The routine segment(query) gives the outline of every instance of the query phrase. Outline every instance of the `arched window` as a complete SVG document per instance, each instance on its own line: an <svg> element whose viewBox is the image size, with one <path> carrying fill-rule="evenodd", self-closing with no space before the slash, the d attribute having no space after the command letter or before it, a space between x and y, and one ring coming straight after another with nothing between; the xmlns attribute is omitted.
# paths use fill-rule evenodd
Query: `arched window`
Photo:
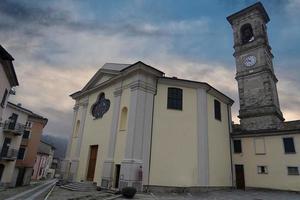
<svg viewBox="0 0 300 200"><path fill-rule="evenodd" d="M126 130L127 126L127 117L128 111L127 107L123 107L121 112L120 125L120 130Z"/></svg>
<svg viewBox="0 0 300 200"><path fill-rule="evenodd" d="M244 24L241 28L241 36L242 44L244 44L254 41L254 37L253 30L251 24Z"/></svg>
<svg viewBox="0 0 300 200"><path fill-rule="evenodd" d="M78 137L80 125L80 120L77 120L76 125L74 131L74 137Z"/></svg>

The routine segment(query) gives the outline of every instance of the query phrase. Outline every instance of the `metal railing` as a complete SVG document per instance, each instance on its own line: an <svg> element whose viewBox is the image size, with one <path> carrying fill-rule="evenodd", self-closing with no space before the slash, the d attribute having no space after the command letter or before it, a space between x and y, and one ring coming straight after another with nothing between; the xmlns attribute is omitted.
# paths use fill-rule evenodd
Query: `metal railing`
<svg viewBox="0 0 300 200"><path fill-rule="evenodd" d="M10 160L12 161L17 159L18 154L18 150L16 149L11 148L7 147L3 147L0 154L0 159L3 160Z"/></svg>
<svg viewBox="0 0 300 200"><path fill-rule="evenodd" d="M24 131L24 127L25 127L23 124L12 122L8 120L4 122L3 127L3 132L11 132L15 134L16 135L22 135Z"/></svg>

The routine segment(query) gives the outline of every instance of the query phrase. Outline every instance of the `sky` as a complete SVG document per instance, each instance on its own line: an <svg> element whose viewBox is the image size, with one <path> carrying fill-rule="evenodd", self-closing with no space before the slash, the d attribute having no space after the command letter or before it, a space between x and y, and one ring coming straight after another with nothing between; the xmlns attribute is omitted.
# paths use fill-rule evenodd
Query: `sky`
<svg viewBox="0 0 300 200"><path fill-rule="evenodd" d="M20 85L16 89L17 95L10 98L13 103L21 103L25 107L50 119L43 133L66 138L72 133L72 119L74 102L68 95L83 88L96 71L106 62L127 63L134 63L140 60L165 72L167 76L174 76L181 78L207 82L236 101L232 109L234 122L238 122L237 116L239 107L237 85L235 78L235 63L233 55L233 39L231 25L226 21L227 16L256 2L255 0L160 0L116 0L112 1L92 0L81 1L77 0L0 0L0 44L6 48L15 59L14 64ZM300 119L300 92L300 25L300 0L262 0L271 20L268 24L269 41L274 55L274 62L275 72L279 81L277 85L281 108L286 120L293 120Z"/></svg>

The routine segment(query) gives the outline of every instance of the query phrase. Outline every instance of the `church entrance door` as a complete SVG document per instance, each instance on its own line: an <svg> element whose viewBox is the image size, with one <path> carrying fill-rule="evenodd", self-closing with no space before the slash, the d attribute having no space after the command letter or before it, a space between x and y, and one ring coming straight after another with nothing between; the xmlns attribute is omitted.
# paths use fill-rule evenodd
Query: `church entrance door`
<svg viewBox="0 0 300 200"><path fill-rule="evenodd" d="M87 180L89 181L93 181L94 177L95 170L97 158L98 146L99 145L91 145L90 148L90 156L88 165Z"/></svg>

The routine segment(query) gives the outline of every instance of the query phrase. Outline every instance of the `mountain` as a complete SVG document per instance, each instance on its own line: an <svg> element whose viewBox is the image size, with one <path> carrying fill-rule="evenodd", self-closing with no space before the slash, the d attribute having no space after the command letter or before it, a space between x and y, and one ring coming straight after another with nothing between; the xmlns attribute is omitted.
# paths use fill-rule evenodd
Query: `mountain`
<svg viewBox="0 0 300 200"><path fill-rule="evenodd" d="M64 138L56 137L58 136L49 135L45 134L47 135L42 135L42 139L41 140L49 144L50 144L56 148L54 153L54 157L59 157L57 158L63 159L65 158L66 150L67 150L68 140Z"/></svg>

